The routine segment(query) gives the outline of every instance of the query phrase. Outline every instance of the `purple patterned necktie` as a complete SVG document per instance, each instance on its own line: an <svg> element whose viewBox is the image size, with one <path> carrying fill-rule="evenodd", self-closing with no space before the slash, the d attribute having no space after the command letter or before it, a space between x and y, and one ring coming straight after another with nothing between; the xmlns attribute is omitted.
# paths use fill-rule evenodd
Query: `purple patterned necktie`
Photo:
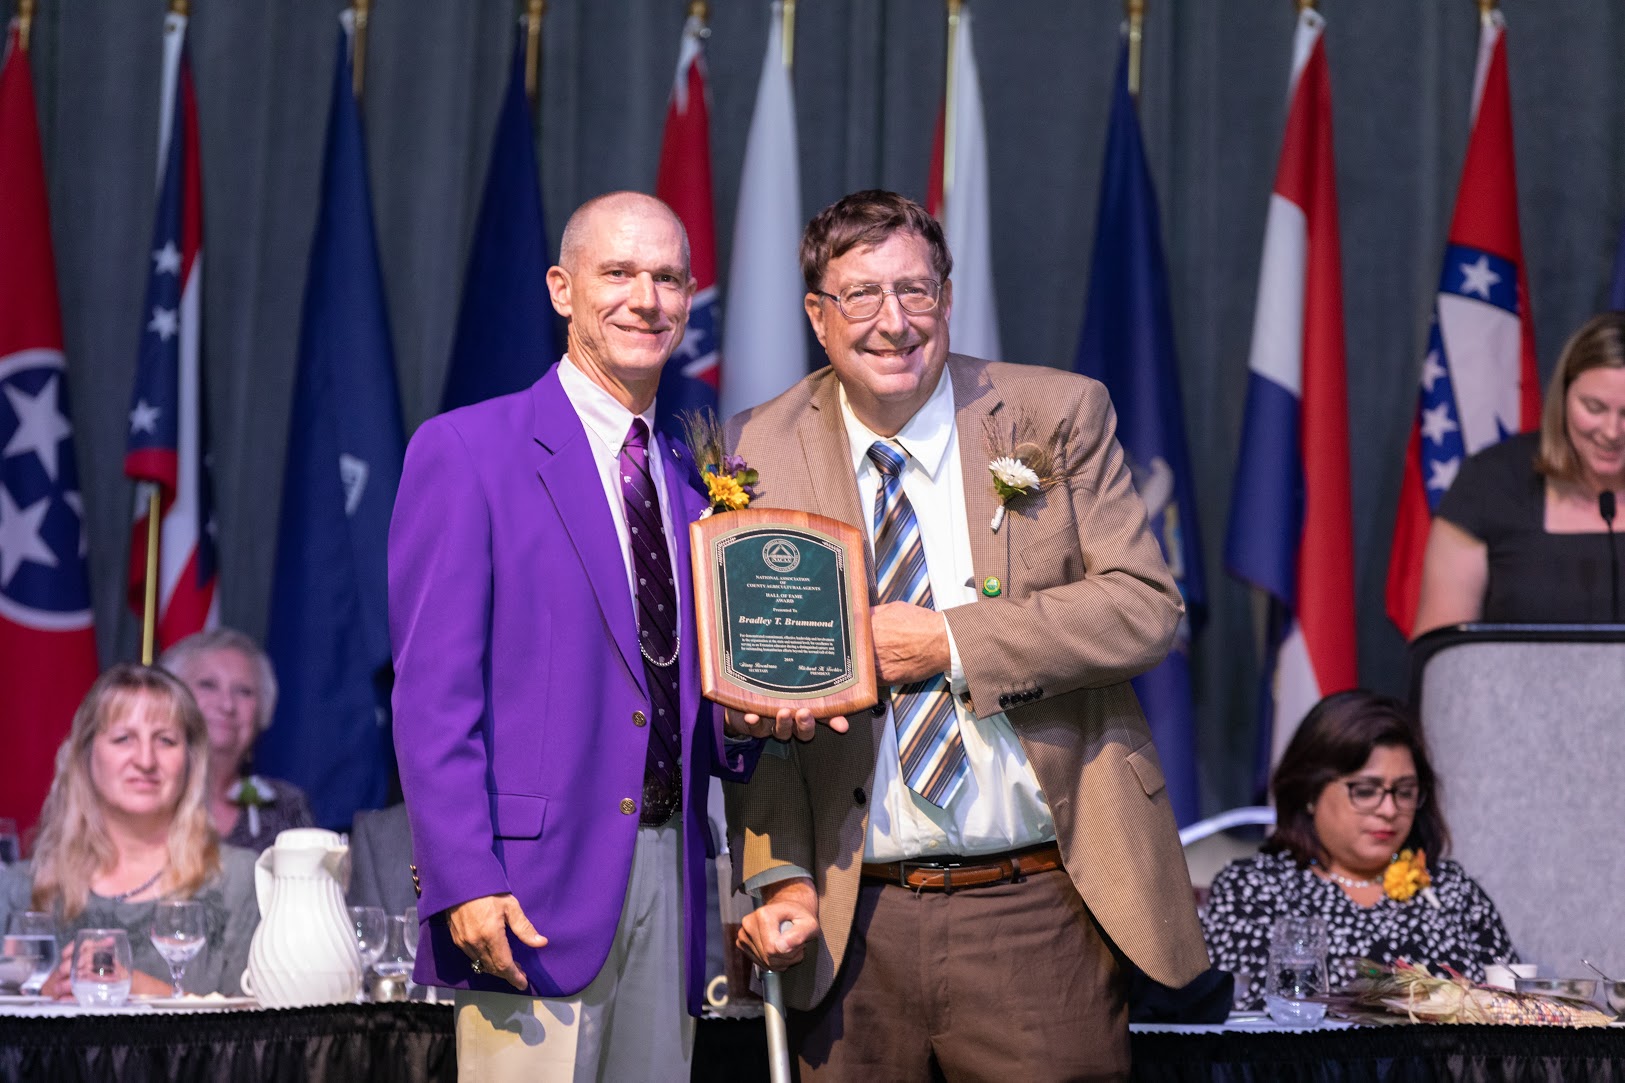
<svg viewBox="0 0 1625 1083"><path fill-rule="evenodd" d="M649 430L642 418L634 418L620 454L620 474L633 568L636 578L635 596L639 642L650 696L649 735L640 823L663 825L681 805L681 785L678 654L680 645L677 623L677 594L661 511L659 494L648 465Z"/></svg>

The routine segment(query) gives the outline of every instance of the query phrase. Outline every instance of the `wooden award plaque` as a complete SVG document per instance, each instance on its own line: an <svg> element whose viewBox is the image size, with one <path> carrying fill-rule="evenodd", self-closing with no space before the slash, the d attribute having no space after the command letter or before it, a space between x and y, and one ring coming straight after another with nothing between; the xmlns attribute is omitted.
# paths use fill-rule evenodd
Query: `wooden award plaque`
<svg viewBox="0 0 1625 1083"><path fill-rule="evenodd" d="M737 710L772 716L782 707L807 707L819 718L850 714L877 704L877 693L863 532L845 522L793 509L748 509L712 515L690 524L693 571L703 694L713 701Z"/></svg>

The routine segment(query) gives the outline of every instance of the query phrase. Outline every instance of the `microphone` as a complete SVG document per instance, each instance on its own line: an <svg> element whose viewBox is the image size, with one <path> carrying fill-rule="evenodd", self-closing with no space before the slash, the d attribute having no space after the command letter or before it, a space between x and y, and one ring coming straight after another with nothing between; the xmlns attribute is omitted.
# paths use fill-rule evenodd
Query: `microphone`
<svg viewBox="0 0 1625 1083"><path fill-rule="evenodd" d="M1621 616L1620 611L1619 582L1620 564L1614 528L1614 521L1617 510L1615 493L1611 490L1604 490L1598 494L1598 511L1607 528L1610 551L1611 618L1613 623L1620 623Z"/></svg>

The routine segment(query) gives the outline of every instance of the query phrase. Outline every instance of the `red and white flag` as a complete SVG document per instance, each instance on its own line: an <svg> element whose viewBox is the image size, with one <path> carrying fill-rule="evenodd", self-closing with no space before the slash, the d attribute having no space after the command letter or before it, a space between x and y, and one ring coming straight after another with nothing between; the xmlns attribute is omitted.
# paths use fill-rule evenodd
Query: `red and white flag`
<svg viewBox="0 0 1625 1083"><path fill-rule="evenodd" d="M1474 84L1472 129L1444 257L1405 464L1386 585L1386 613L1407 637L1413 633L1420 591L1422 562L1433 513L1466 457L1513 434L1533 430L1539 423L1541 395L1537 374L1531 306L1521 247L1504 17L1496 10L1483 22Z"/></svg>
<svg viewBox="0 0 1625 1083"><path fill-rule="evenodd" d="M990 360L1001 360L992 261L986 128L978 72L972 38L972 16L968 6L961 11L949 62L953 75L952 95L945 101L934 144L926 209L943 224L945 237L954 260L952 312L950 318L950 336L954 351ZM951 173L945 171L945 128L952 133L953 153Z"/></svg>
<svg viewBox="0 0 1625 1083"><path fill-rule="evenodd" d="M721 315L718 290L709 127L709 100L703 46L705 23L698 15L690 15L684 27L676 73L666 115L656 182L656 196L670 206L683 223L689 239L691 270L696 286L683 341L662 373L657 405L662 429L681 435L675 420L684 412L706 409L717 410L722 356L719 346Z"/></svg>
<svg viewBox="0 0 1625 1083"><path fill-rule="evenodd" d="M45 181L28 53L20 48L14 22L0 67L0 732L5 738L5 754L0 757L0 815L17 820L25 835L36 820L52 778L56 750L68 732L74 710L97 675L98 664L86 559L86 533L73 438Z"/></svg>
<svg viewBox="0 0 1625 1083"><path fill-rule="evenodd" d="M201 290L203 259L200 158L194 91L185 45L187 17L172 13L166 17L164 84L160 127L158 191L137 370L130 407L125 473L138 483L129 572L129 602L136 613L143 613L147 564L149 494L155 486L160 498L157 641L160 649L218 622L217 570L201 375Z"/></svg>
<svg viewBox="0 0 1625 1083"><path fill-rule="evenodd" d="M1349 437L1339 231L1329 74L1323 37L1324 19L1312 9L1299 13L1283 146L1268 213L1250 358L1246 410L1226 547L1226 563L1232 573L1271 596L1270 679L1256 767L1261 782L1310 707L1324 695L1352 687L1357 681Z"/></svg>

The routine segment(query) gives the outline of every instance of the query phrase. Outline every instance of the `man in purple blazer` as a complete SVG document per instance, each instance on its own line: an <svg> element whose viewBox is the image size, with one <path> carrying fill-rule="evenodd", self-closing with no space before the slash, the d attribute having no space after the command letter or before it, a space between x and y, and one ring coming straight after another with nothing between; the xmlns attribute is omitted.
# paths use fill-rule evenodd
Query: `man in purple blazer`
<svg viewBox="0 0 1625 1083"><path fill-rule="evenodd" d="M687 1079L703 979L707 779L748 774L747 753L727 745L699 691L687 526L706 505L690 455L680 443L650 434L660 371L683 337L694 287L683 226L669 208L649 196L623 192L592 199L571 217L548 281L553 306L569 323L566 357L529 389L429 419L409 445L390 534L390 613L395 669L395 738L411 828L422 926L416 980L456 989L458 1056L462 1079Z"/></svg>

